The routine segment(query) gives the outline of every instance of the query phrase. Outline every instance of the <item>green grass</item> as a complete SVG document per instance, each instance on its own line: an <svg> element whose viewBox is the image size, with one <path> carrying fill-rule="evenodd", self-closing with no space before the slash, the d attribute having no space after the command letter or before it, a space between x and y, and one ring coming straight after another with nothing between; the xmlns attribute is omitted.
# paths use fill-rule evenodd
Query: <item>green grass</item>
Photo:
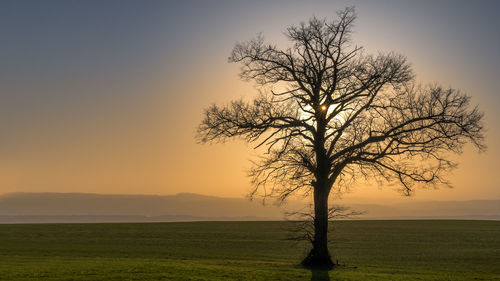
<svg viewBox="0 0 500 281"><path fill-rule="evenodd" d="M346 221L336 222L331 247L332 255L343 265L330 272L312 272L296 266L306 253L308 245L287 240L287 222L203 222L181 223L103 224L56 224L0 225L0 280L500 280L500 222L494 221Z"/></svg>

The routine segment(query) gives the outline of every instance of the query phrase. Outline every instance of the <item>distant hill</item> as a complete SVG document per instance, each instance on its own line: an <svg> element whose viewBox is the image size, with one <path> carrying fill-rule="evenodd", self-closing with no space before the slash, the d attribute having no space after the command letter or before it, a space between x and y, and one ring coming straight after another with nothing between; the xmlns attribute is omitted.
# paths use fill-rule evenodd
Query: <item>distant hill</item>
<svg viewBox="0 0 500 281"><path fill-rule="evenodd" d="M305 203L297 201L291 201L280 207L271 204L263 205L259 202L253 202L243 198L224 198L186 193L165 196L153 195L110 195L75 193L13 193L0 196L0 223L88 222L142 222L216 220L281 220L285 218L283 212L303 208ZM474 201L444 201L412 202L393 204L348 204L355 210L366 211L366 214L358 217L362 219L479 219L500 220L500 200L476 200Z"/></svg>
<svg viewBox="0 0 500 281"><path fill-rule="evenodd" d="M468 201L426 201L416 202L398 203L385 205L363 204L353 204L347 205L357 210L365 210L367 211L363 218L372 219L461 219L484 220L500 220L500 200L470 200Z"/></svg>

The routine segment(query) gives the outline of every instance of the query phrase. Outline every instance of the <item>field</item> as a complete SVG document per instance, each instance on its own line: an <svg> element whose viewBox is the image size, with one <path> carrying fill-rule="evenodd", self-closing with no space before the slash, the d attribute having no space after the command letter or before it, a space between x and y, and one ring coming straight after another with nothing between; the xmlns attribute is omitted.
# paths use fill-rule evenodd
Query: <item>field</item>
<svg viewBox="0 0 500 281"><path fill-rule="evenodd" d="M307 244L287 240L289 223L285 222L214 222L115 224L56 224L0 225L0 280L500 280L500 221L436 221L336 221L331 247L333 256L341 265L331 272L305 270L296 265L307 252Z"/></svg>

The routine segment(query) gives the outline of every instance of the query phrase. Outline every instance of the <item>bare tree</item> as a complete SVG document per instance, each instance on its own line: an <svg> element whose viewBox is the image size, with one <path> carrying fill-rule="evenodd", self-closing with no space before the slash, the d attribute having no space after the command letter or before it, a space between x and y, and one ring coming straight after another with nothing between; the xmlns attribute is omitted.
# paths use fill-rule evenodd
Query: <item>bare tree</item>
<svg viewBox="0 0 500 281"><path fill-rule="evenodd" d="M283 200L296 192L312 192L314 201L314 228L313 247L302 263L306 266L333 266L327 246L328 214L328 197L333 187L339 192L358 177L400 184L402 192L409 194L419 185L434 185L447 184L442 175L455 165L447 157L449 152L460 153L465 143L470 142L481 150L485 149L481 111L469 105L470 98L459 91L434 85L417 86L410 66L403 55L392 53L380 53L376 55L363 55L362 48L351 44L352 27L356 17L353 7L338 12L338 18L331 22L313 17L308 22L287 28L286 35L293 45L285 50L264 42L261 35L247 42L236 44L228 61L242 63L241 78L258 83L265 90L252 101L236 100L225 106L213 105L205 110L204 118L198 129L198 138L203 143L238 137L268 149L255 164L250 173L255 188L251 195L276 196Z"/></svg>
<svg viewBox="0 0 500 281"><path fill-rule="evenodd" d="M312 204L297 211L285 212L285 219L291 223L288 229L291 234L286 240L301 241L306 241L310 243L314 246L314 232L315 234L314 220L315 216L314 211L314 207ZM361 215L366 214L365 211L354 210L349 207L341 205L331 205L328 209L328 221L354 219ZM331 233L333 229L332 225L330 222L328 231L331 239Z"/></svg>

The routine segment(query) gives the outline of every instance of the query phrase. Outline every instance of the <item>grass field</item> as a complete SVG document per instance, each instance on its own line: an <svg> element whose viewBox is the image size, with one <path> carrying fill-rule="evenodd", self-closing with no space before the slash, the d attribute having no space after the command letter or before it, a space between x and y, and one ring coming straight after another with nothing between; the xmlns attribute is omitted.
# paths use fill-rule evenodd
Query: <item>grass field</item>
<svg viewBox="0 0 500 281"><path fill-rule="evenodd" d="M287 222L215 222L112 224L50 224L28 225L0 225L0 280L500 280L500 222L496 221L347 221L335 222L336 228L331 245L332 255L343 265L330 272L305 270L296 265L306 253L307 245L287 240Z"/></svg>

